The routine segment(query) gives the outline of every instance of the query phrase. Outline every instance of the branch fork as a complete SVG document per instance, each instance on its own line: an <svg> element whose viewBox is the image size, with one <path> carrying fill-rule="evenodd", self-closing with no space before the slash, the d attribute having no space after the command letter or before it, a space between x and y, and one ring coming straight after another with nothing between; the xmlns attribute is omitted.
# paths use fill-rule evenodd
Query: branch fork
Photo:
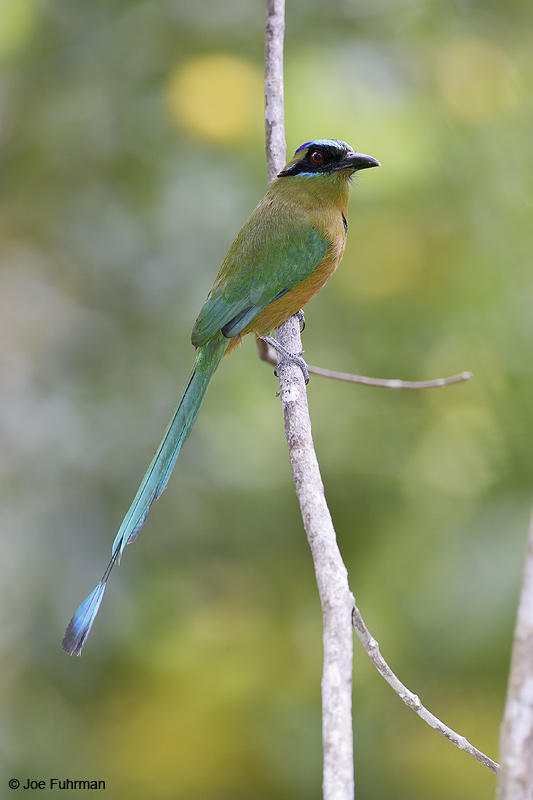
<svg viewBox="0 0 533 800"><path fill-rule="evenodd" d="M267 343L257 339L259 357L279 368L279 386L291 466L305 530L313 558L324 623L323 638L324 653L322 683L323 800L354 800L352 703L353 629L379 672L404 702L432 727L493 772L499 772L499 765L474 747L462 736L451 730L425 708L419 697L402 684L382 657L378 643L367 629L349 587L348 574L337 544L335 531L326 501L318 463L314 449L305 383L301 368L288 360L278 365L277 354L271 353ZM283 167L285 160L285 142L283 108L283 66L284 0L267 0L267 12L265 60L265 107L267 163L269 184ZM398 389L435 388L468 380L472 375L466 372L447 378L421 382L374 379L310 367L309 372L332 378L374 386ZM277 342L289 353L302 353L300 320L294 316L275 332ZM500 800L526 800L526 796L501 794Z"/></svg>

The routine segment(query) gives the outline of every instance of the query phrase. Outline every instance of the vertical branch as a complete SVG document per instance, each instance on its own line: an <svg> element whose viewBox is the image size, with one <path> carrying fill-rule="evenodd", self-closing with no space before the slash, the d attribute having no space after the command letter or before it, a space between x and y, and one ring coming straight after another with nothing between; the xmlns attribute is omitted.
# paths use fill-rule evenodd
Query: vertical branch
<svg viewBox="0 0 533 800"><path fill-rule="evenodd" d="M284 97L283 56L285 21L285 0L267 0L267 12L265 32L265 123L268 184L272 182L285 163L286 149L284 122Z"/></svg>
<svg viewBox="0 0 533 800"><path fill-rule="evenodd" d="M533 514L529 530L528 543L516 625L504 718L501 731L500 753L501 773L498 792L498 800L530 800L533 795Z"/></svg>
<svg viewBox="0 0 533 800"><path fill-rule="evenodd" d="M353 800L354 790L352 711L352 669L353 649L352 612L354 601L349 589L347 572L337 545L335 533L327 504L313 443L305 384L299 367L290 365L280 369L280 393L292 470L303 521L313 559L322 609L324 626L323 640L324 654L322 685L322 732L324 757L323 772L323 795L325 800ZM267 0L265 67L265 100L266 146L269 184L284 165L286 148L284 131L283 88L284 0ZM293 318L276 330L276 338L290 352L299 353L302 349L298 320Z"/></svg>

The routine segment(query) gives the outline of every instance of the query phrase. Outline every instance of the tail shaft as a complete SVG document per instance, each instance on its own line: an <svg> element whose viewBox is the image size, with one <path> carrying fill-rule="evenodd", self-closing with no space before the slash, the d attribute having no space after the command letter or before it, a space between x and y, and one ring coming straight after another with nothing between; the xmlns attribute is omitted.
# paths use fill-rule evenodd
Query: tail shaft
<svg viewBox="0 0 533 800"><path fill-rule="evenodd" d="M142 481L138 491L125 517L113 544L112 557L100 582L79 607L70 621L62 642L63 649L70 654L80 655L99 608L108 578L114 565L119 562L125 546L136 539L148 515L151 505L162 493L166 487L181 448L191 431L205 396L212 377L228 345L229 340L219 333L199 349L194 366L182 396L155 455Z"/></svg>

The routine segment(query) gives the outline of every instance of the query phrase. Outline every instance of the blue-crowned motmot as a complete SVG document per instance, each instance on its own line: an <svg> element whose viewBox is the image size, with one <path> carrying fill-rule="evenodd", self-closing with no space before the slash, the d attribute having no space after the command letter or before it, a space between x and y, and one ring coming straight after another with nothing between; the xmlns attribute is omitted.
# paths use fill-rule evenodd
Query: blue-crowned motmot
<svg viewBox="0 0 533 800"><path fill-rule="evenodd" d="M192 331L192 343L197 349L196 359L181 399L114 541L111 559L100 582L79 607L68 625L62 644L66 653L80 655L99 608L111 570L119 561L125 546L135 540L146 519L151 506L164 490L182 446L191 431L213 375L222 357L236 348L245 334L252 333L262 338L295 315L319 292L338 267L345 248L350 180L356 171L380 165L376 159L356 152L343 141L318 138L302 145L276 178L231 245Z"/></svg>

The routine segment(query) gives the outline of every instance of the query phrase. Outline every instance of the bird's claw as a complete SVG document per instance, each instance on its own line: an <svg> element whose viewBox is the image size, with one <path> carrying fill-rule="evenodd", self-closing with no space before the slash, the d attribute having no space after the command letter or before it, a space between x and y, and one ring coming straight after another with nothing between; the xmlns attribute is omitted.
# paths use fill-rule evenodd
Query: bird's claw
<svg viewBox="0 0 533 800"><path fill-rule="evenodd" d="M291 364L295 364L301 369L306 386L309 381L309 373L307 365L305 361L302 357L303 351L296 354L291 353L275 339L269 336L263 336L262 339L276 351L279 357L279 360L274 371L275 376L279 378L279 370L284 366Z"/></svg>
<svg viewBox="0 0 533 800"><path fill-rule="evenodd" d="M300 333L302 333L305 329L306 325L305 316L303 309L301 309L294 315L298 318L300 325Z"/></svg>
<svg viewBox="0 0 533 800"><path fill-rule="evenodd" d="M288 353L287 356L282 356L274 371L275 376L279 378L279 370L284 366L295 364L301 369L306 386L309 382L309 373L307 365L305 361L301 356L303 354L292 354Z"/></svg>

